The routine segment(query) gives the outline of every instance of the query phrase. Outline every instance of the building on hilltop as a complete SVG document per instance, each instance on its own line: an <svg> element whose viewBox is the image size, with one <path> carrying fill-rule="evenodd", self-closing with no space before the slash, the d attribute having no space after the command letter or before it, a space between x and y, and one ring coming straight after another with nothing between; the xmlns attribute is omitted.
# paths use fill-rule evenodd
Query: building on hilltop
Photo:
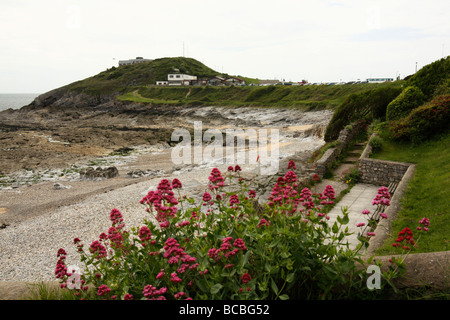
<svg viewBox="0 0 450 320"><path fill-rule="evenodd" d="M369 83L376 83L391 82L395 79L392 78L368 78L367 81Z"/></svg>
<svg viewBox="0 0 450 320"><path fill-rule="evenodd" d="M175 74L168 74L168 81L156 81L157 86L204 86L208 85L215 86L245 85L245 81L243 79L236 77L232 77L226 78L218 76L209 77L205 78L200 78L191 75L174 73Z"/></svg>
<svg viewBox="0 0 450 320"><path fill-rule="evenodd" d="M136 57L135 59L123 60L119 60L119 66L135 64L139 63L148 62L152 61L152 59L145 59L142 57Z"/></svg>
<svg viewBox="0 0 450 320"><path fill-rule="evenodd" d="M195 76L184 74L168 74L168 85L192 85L193 82L197 80L197 76Z"/></svg>

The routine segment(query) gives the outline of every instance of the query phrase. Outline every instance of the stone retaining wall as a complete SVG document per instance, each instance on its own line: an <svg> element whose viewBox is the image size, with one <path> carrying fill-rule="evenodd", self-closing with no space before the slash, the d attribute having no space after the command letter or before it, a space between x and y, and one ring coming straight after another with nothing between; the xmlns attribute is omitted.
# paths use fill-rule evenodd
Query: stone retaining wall
<svg viewBox="0 0 450 320"><path fill-rule="evenodd" d="M364 129L366 124L363 120L352 125L352 130L345 128L340 131L337 141L336 147L330 148L326 150L320 159L316 161L316 174L323 178L326 172L327 168L330 169L332 164L338 157L344 149L348 147L349 143Z"/></svg>
<svg viewBox="0 0 450 320"><path fill-rule="evenodd" d="M411 164L407 163L399 162L388 161L373 159L364 158L359 160L358 170L360 175L359 180L360 183L364 183L383 186L387 186L391 183L399 183L407 170Z"/></svg>
<svg viewBox="0 0 450 320"><path fill-rule="evenodd" d="M408 169L412 164L403 162L398 162L374 159L369 158L372 148L368 143L366 147L360 157L358 165L358 170L360 175L359 180L360 183L364 183L383 186L387 186L391 183L399 183ZM375 136L375 134L372 134L371 138Z"/></svg>

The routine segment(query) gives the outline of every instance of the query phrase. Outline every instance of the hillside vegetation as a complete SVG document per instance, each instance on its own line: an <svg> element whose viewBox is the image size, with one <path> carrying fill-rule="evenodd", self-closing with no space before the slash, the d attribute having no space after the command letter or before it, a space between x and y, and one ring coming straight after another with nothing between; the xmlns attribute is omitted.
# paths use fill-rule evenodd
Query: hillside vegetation
<svg viewBox="0 0 450 320"><path fill-rule="evenodd" d="M217 72L195 59L182 57L156 59L149 62L110 68L96 75L69 85L65 87L68 91L96 96L102 95L113 96L122 101L128 101L148 104L171 105L245 106L299 107L308 110L334 108L340 105L348 95L384 87L398 87L401 82L378 84L363 83L359 84L331 85L285 86L281 85L261 86L227 87L201 86L166 87L156 86L156 81L167 80L167 73L182 73L194 75L200 78L218 76L229 77L229 75ZM259 79L242 76L238 76L246 80L246 84L259 84Z"/></svg>
<svg viewBox="0 0 450 320"><path fill-rule="evenodd" d="M358 120L364 120L368 123L375 121L383 123L385 131L389 131L393 137L416 142L423 139L416 134L419 123L410 121L409 116L414 117L415 120L421 120L428 123L427 128L433 127L432 132L437 133L443 131L448 121L443 119L448 119L448 105L446 96L450 95L450 56L434 62L422 68L415 74L400 82L394 82L391 87L375 90L371 89L349 95L338 107L326 130L325 137L326 142L335 140L342 129L347 125ZM421 115L417 116L419 107L426 104L428 106L421 109ZM422 130L428 139L431 135Z"/></svg>

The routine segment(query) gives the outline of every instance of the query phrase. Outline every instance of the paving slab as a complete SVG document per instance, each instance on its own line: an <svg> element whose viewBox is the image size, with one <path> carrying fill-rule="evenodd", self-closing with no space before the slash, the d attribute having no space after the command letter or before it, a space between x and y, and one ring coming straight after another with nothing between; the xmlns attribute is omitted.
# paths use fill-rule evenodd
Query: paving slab
<svg viewBox="0 0 450 320"><path fill-rule="evenodd" d="M353 234L348 237L348 241L350 245L350 248L354 249L359 242L357 238L360 228L356 227L356 224L361 222L368 223L365 217L361 212L366 209L370 211L374 210L372 202L376 195L378 190L378 186L367 184L357 184L351 188L349 193L344 196L328 214L330 218L329 222L332 226L338 217L336 216L343 216L342 212L342 208L347 207L349 214L348 230Z"/></svg>

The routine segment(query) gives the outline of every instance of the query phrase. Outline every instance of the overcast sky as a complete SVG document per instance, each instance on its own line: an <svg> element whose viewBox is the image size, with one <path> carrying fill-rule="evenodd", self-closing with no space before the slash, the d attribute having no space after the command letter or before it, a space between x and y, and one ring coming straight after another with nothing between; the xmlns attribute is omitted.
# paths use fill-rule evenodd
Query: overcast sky
<svg viewBox="0 0 450 320"><path fill-rule="evenodd" d="M133 58L140 56L151 59L184 56L193 58L220 72L264 79L284 79L289 82L305 79L311 82L348 81L373 77L404 77L415 72L416 62L419 69L423 66L450 54L450 0L390 0L386 1L328 0L279 0L275 1L257 0L192 0L148 1L86 0L76 1L54 0L0 0L0 93L41 93L94 75L114 65L118 66L118 60Z"/></svg>

